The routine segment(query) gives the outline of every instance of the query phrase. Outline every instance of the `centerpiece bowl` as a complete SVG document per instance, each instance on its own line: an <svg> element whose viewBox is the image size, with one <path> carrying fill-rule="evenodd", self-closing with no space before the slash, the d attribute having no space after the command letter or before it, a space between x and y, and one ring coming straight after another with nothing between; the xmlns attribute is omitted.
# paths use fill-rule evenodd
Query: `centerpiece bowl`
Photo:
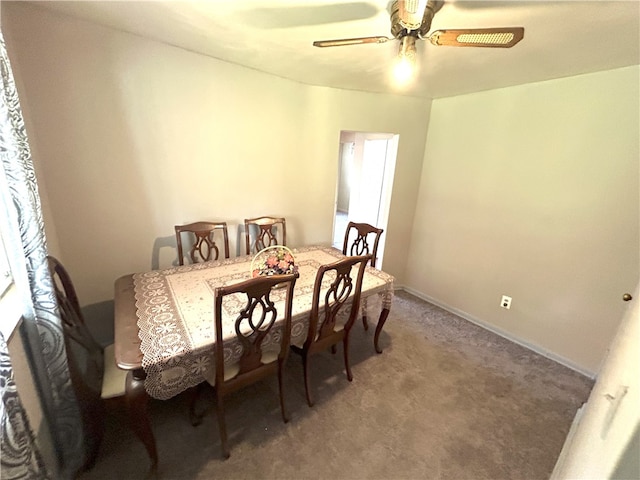
<svg viewBox="0 0 640 480"><path fill-rule="evenodd" d="M266 248L258 252L253 258L251 265L251 277L279 275L294 274L297 270L293 253L288 247L281 245L275 245Z"/></svg>

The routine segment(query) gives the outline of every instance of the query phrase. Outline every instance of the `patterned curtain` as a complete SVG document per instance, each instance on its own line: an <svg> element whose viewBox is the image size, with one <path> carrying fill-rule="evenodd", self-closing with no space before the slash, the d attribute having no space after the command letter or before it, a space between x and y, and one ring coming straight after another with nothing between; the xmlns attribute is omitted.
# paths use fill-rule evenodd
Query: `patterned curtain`
<svg viewBox="0 0 640 480"><path fill-rule="evenodd" d="M13 380L13 373L8 351L4 338L0 332L0 413L1 425L0 436L2 447L1 468L0 475L4 480L15 479L44 479L48 478L38 450L35 446L34 436L30 427L28 419L22 407L18 393Z"/></svg>
<svg viewBox="0 0 640 480"><path fill-rule="evenodd" d="M24 299L22 333L40 398L44 415L49 425L59 462L60 474L67 478L71 478L83 463L84 454L81 418L71 383L67 362L62 329L51 278L48 271L46 241L36 178L19 101L3 37L0 32L0 68L2 79L0 98L0 162L6 181L0 193L3 197L7 206L15 208L17 223L14 234L16 238L15 245L21 245L22 251L16 255L24 258L25 278L29 285L22 289L31 292ZM4 430L5 422L2 418L3 433L8 441L13 432ZM3 466L5 453L3 448Z"/></svg>

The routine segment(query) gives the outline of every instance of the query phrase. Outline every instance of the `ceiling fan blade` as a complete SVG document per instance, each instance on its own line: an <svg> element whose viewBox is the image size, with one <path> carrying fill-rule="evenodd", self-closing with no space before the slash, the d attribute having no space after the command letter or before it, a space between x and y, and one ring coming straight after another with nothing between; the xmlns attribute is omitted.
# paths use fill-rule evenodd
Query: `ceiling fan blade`
<svg viewBox="0 0 640 480"><path fill-rule="evenodd" d="M482 47L497 48L510 48L519 42L524 36L524 27L506 27L504 28L457 29L433 31L428 37L431 43L438 46Z"/></svg>
<svg viewBox="0 0 640 480"><path fill-rule="evenodd" d="M353 45L375 43L384 43L392 39L382 36L374 36L370 37L353 38L345 39L338 39L332 40L314 41L312 46L321 47L329 47L340 46Z"/></svg>

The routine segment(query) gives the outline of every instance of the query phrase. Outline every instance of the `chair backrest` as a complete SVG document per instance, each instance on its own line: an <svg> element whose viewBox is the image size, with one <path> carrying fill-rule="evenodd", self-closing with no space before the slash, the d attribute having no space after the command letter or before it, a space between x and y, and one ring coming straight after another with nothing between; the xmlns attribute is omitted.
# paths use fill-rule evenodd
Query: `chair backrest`
<svg viewBox="0 0 640 480"><path fill-rule="evenodd" d="M72 386L77 399L82 419L86 455L85 462L93 461L102 436L104 408L101 398L102 382L104 374L104 355L102 347L96 342L86 325L80 308L75 288L68 273L62 264L54 257L48 255L47 259L59 309L61 315L66 352ZM88 468L87 464L82 468Z"/></svg>
<svg viewBox="0 0 640 480"><path fill-rule="evenodd" d="M284 362L288 355L291 331L291 316L294 287L299 274L297 273L286 275L260 276L235 284L216 288L214 292L214 316L216 335L215 357L216 361L216 387L220 388L225 382L223 323L223 313L224 303L227 297L234 295L230 303L240 303L234 313L234 329L242 350L236 375L225 383L236 382L241 386L252 382L273 371L273 362L265 363L266 359L263 342L270 334L276 324L278 317L282 318L282 332L279 337L279 345L276 345L277 352L272 352L279 362ZM280 291L285 293L284 303L276 305L276 297L280 296ZM282 286L274 292L275 285Z"/></svg>
<svg viewBox="0 0 640 480"><path fill-rule="evenodd" d="M324 343L323 347L335 343L339 338L335 335L342 330L348 333L358 313L363 280L366 264L370 259L370 255L346 257L330 264L322 265L318 270L315 281L307 338L304 346L308 349L312 343ZM351 312L345 324L341 326L336 322L339 312L345 305L351 294ZM327 286L325 277L331 277L331 283Z"/></svg>
<svg viewBox="0 0 640 480"><path fill-rule="evenodd" d="M342 253L345 255L371 255L371 266L375 268L378 246L383 229L380 229L365 223L361 223L349 222L346 229Z"/></svg>
<svg viewBox="0 0 640 480"><path fill-rule="evenodd" d="M79 303L75 288L68 273L62 264L54 256L48 256L47 258L57 302L63 323L63 328L65 335L69 335L76 341L84 345L87 350L102 352L102 347L95 341L85 323Z"/></svg>
<svg viewBox="0 0 640 480"><path fill-rule="evenodd" d="M221 237L224 250L224 258L229 258L229 250L228 231L226 222L208 222L204 221L181 225L174 226L178 251L178 260L180 265L184 265L184 254L182 240L182 234L187 233L192 234L192 240L191 247L189 251L189 257L192 263L196 263L213 260L218 260L220 256L220 251L215 240L217 235Z"/></svg>
<svg viewBox="0 0 640 480"><path fill-rule="evenodd" d="M285 218L279 217L265 217L245 219L245 232L246 254L249 255L257 252L267 247L274 245L286 245L286 222ZM254 237L251 236L252 229L254 232Z"/></svg>

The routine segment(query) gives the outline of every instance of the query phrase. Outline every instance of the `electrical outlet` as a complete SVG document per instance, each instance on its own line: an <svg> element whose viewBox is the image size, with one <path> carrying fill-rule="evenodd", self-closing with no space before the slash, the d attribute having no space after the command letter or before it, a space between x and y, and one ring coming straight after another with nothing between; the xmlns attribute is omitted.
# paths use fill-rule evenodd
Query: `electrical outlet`
<svg viewBox="0 0 640 480"><path fill-rule="evenodd" d="M503 294L500 305L501 307L506 309L510 309L512 300L512 298L508 296L504 295Z"/></svg>

